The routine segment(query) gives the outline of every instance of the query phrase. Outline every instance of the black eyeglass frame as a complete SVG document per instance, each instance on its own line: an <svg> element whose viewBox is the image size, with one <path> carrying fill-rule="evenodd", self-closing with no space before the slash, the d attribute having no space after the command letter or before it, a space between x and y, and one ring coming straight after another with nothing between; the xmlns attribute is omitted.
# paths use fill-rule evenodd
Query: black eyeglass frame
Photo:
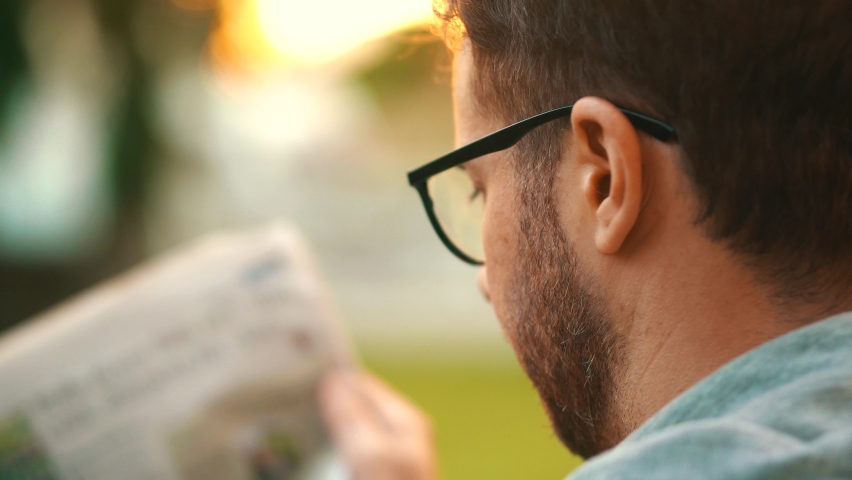
<svg viewBox="0 0 852 480"><path fill-rule="evenodd" d="M536 128L546 123L572 115L573 104L548 111L523 120L490 134L451 152L422 166L408 172L408 183L418 191L431 224L440 239L449 250L460 259L472 265L483 265L483 262L469 256L456 246L443 229L435 213L433 202L429 194L427 181L433 176L479 157L508 149L514 146L526 135ZM675 129L663 122L634 111L623 108L618 108L636 128L663 142L677 141Z"/></svg>

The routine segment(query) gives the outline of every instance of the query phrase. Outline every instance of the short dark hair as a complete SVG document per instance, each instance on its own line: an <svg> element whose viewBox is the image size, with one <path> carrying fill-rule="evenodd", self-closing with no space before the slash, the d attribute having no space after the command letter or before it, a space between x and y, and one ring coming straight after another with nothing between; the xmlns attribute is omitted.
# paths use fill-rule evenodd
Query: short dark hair
<svg viewBox="0 0 852 480"><path fill-rule="evenodd" d="M701 202L696 222L705 225L709 237L724 242L783 296L791 294L814 302L823 301L827 291L847 290L852 270L852 3L847 0L794 0L783 2L748 0L448 0L435 6L446 26L460 23L471 42L477 71L474 92L480 104L509 122L555 107L570 104L583 96L594 95L652 114L676 127L685 158L683 165ZM561 144L557 129L541 140Z"/></svg>

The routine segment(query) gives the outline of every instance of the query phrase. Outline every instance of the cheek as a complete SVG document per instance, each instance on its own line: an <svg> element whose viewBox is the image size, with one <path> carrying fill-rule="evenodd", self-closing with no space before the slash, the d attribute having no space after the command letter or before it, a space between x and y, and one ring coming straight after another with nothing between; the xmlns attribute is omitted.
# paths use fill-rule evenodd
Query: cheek
<svg viewBox="0 0 852 480"><path fill-rule="evenodd" d="M508 318L507 312L509 307L508 288L513 273L518 252L518 219L517 215L518 207L513 182L510 175L506 175L497 182L489 182L488 196L483 227L483 238L486 260L487 281L490 300L501 323Z"/></svg>
<svg viewBox="0 0 852 480"><path fill-rule="evenodd" d="M553 192L552 193L556 208L560 226L565 236L570 240L572 248L583 258L587 258L594 248L594 237L597 224L596 209L588 203L583 193L583 179L588 176L588 172L578 167L572 159L568 158L561 162L555 173Z"/></svg>

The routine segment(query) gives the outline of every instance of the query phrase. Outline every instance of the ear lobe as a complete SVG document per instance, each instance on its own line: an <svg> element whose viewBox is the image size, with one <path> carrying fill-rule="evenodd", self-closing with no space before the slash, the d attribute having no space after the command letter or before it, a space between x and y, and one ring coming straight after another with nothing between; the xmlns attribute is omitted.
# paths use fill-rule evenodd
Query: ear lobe
<svg viewBox="0 0 852 480"><path fill-rule="evenodd" d="M594 226L595 245L601 253L613 254L619 251L636 225L641 208L642 198L642 159L638 136L633 126L620 110L608 101L594 97L584 97L575 104L571 119L574 136L573 147L584 176L582 186L587 208L591 209L596 222Z"/></svg>

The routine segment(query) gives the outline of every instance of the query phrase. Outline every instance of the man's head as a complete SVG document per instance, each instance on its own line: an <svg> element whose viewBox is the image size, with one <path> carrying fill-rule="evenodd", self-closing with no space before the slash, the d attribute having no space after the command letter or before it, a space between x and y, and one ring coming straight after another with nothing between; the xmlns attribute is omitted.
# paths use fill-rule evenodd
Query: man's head
<svg viewBox="0 0 852 480"><path fill-rule="evenodd" d="M487 197L484 233L487 272L483 284L524 367L538 389L561 439L574 451L587 457L614 444L646 417L632 397L654 389L683 390L676 380L645 386L645 372L661 365L676 371L677 346L665 345L665 338L682 338L685 345L704 340L719 358L682 365L684 378L702 377L725 360L784 329L766 325L691 324L691 312L724 312L725 302L757 318L766 313L790 322L810 317L789 312L831 312L848 302L852 269L852 135L852 65L851 6L844 1L802 2L780 6L768 2L632 0L451 0L441 10L448 23L460 19L466 39L457 55L454 85L459 143L465 143L507 124L555 107L576 104L571 118L538 128L512 150L472 161L465 168ZM651 114L672 124L680 137L677 145L665 144L637 131L613 104ZM681 324L662 320L680 316Z"/></svg>

